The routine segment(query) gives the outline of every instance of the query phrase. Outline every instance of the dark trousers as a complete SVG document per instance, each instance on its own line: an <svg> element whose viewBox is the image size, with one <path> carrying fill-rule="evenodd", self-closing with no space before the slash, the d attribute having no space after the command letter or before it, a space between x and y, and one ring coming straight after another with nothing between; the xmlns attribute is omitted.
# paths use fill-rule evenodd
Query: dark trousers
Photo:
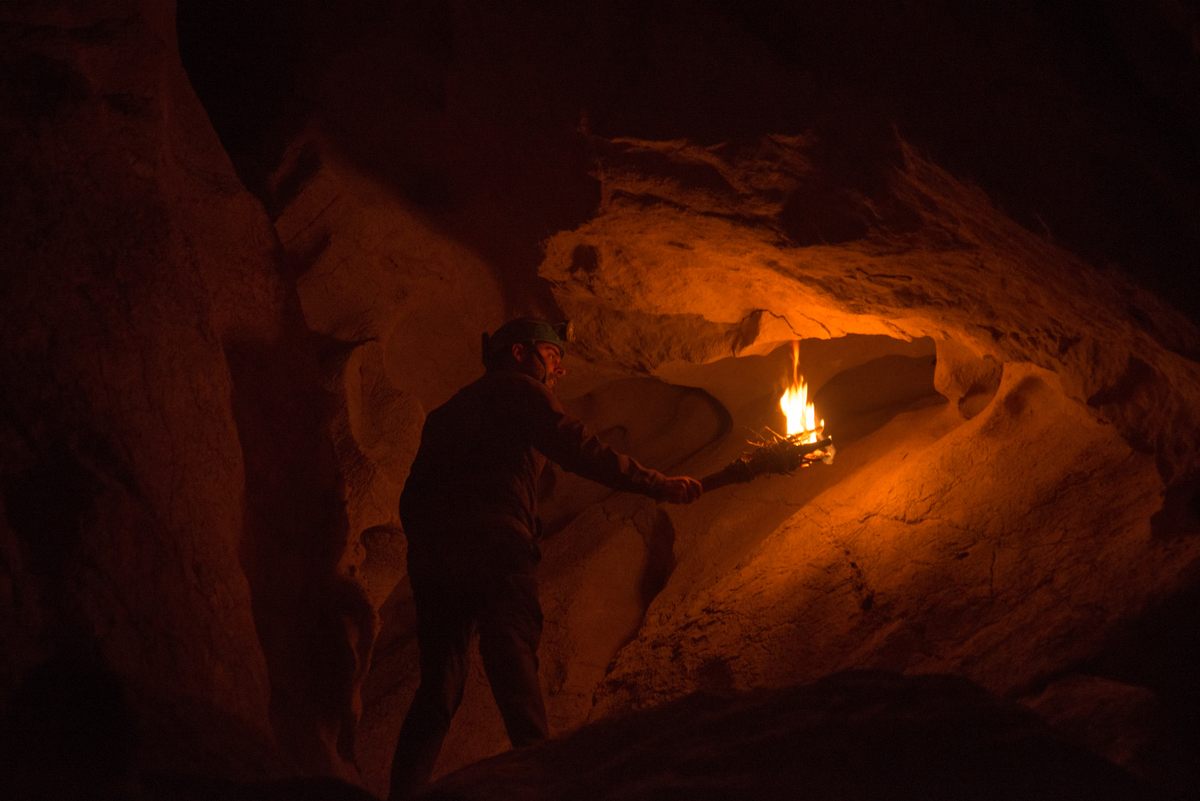
<svg viewBox="0 0 1200 801"><path fill-rule="evenodd" d="M519 748L548 738L549 732L538 676L537 650L543 625L532 558L523 553L516 558L457 558L441 549L427 549L409 539L409 568L417 614L420 659L420 685L399 734L392 766L390 799L406 799L428 781L453 717L461 702L469 665L469 642L477 627L483 665L512 745Z"/></svg>

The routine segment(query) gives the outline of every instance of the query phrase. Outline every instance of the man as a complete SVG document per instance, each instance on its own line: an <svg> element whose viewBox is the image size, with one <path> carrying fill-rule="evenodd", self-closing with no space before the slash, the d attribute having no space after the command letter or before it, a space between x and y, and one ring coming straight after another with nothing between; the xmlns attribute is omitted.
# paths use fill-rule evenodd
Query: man
<svg viewBox="0 0 1200 801"><path fill-rule="evenodd" d="M404 799L428 780L465 686L470 635L477 626L484 669L514 748L545 740L549 733L539 682L537 652L542 623L535 573L538 560L536 486L547 457L571 471L611 487L677 503L689 503L701 495L701 483L687 476L667 477L610 448L565 413L552 391L565 372L561 365L569 328L528 317L510 321L482 341L486 373L427 416L419 449L401 497L400 512L408 542L408 567L417 611L421 683L400 732L392 768L391 799Z"/></svg>

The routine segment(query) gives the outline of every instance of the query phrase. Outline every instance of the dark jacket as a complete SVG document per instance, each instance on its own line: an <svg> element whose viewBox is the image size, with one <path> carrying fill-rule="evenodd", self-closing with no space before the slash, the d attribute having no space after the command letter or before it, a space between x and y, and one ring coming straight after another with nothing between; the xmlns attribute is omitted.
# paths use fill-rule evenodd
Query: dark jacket
<svg viewBox="0 0 1200 801"><path fill-rule="evenodd" d="M581 422L569 416L547 386L520 372L493 369L429 414L423 430L420 446L401 497L401 518L409 537L437 536L439 532L468 530L496 523L518 527L528 539L537 531L537 483L547 458L570 471L615 489L659 498L665 476L610 448L587 430Z"/></svg>

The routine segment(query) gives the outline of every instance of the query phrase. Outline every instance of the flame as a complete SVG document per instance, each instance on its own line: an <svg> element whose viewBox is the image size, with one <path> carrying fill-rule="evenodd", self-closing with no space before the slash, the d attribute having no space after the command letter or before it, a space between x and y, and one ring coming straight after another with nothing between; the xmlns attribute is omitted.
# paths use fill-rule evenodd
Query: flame
<svg viewBox="0 0 1200 801"><path fill-rule="evenodd" d="M824 428L824 420L817 421L815 406L808 399L808 386L803 377L798 372L799 350L799 342L794 340L792 348L792 371L791 382L780 398L780 406L787 420L786 433L789 438L801 435L797 441L804 443L817 442Z"/></svg>

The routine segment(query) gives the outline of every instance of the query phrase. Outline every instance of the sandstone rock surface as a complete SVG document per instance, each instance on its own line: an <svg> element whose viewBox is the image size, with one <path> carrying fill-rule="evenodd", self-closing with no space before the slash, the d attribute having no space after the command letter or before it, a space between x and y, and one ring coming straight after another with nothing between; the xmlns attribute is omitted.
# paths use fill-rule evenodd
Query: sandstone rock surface
<svg viewBox="0 0 1200 801"><path fill-rule="evenodd" d="M635 439L619 443L659 468L703 474L737 455L750 433L781 425L775 399L787 370L788 340L801 338L801 364L840 450L834 465L715 492L689 508L651 510L593 490L594 506L565 516L544 547L543 581L550 618L543 654L543 679L552 716L560 728L659 704L692 692L787 686L851 667L964 674L997 694L1017 696L1103 651L1119 623L1186 587L1200 553L1193 520L1168 532L1153 524L1171 485L1192 486L1196 470L1196 332L1189 321L1112 273L1101 273L1004 217L978 189L962 184L903 144L880 162L875 195L834 206L848 237L836 242L807 241L803 222L790 218L788 198L827 185L820 160L803 137L774 137L743 147L623 140L601 145L602 202L594 219L549 241L543 269L563 310L580 325L578 357L591 364L568 390L589 392L578 410L603 429L622 419L629 429L670 409L669 395L621 396L619 375L653 374L702 391L729 420L693 447L661 452ZM477 674L442 761L443 769L504 746L482 677ZM572 508L573 484L556 485L547 509Z"/></svg>
<svg viewBox="0 0 1200 801"><path fill-rule="evenodd" d="M6 693L23 698L40 662L66 659L81 672L111 673L138 729L137 769L251 779L297 772L355 775L338 749L352 705L355 654L350 635L372 611L335 572L345 546L345 523L317 352L278 257L278 239L261 204L242 187L179 62L173 7L157 3L113 2L85 8L70 4L21 5L2 12L6 52L3 244L4 406L3 434L3 681Z"/></svg>
<svg viewBox="0 0 1200 801"><path fill-rule="evenodd" d="M40 660L65 653L108 665L120 675L149 732L147 763L160 767L252 776L280 769L268 720L268 673L252 615L251 592L242 564L247 469L231 398L238 388L225 352L237 342L269 341L279 335L271 314L279 305L269 224L253 198L238 184L177 59L170 7L133 3L5 8L2 22L14 66L5 76L4 157L2 320L4 331L3 509L2 683L10 692Z"/></svg>
<svg viewBox="0 0 1200 801"><path fill-rule="evenodd" d="M72 715L45 690L80 675L110 713L113 792L142 776L150 794L358 794L345 784L256 781L316 773L383 790L395 734L417 681L413 613L395 504L426 413L479 373L478 334L521 312L573 317L579 327L562 390L569 408L653 468L699 476L723 466L780 419L777 403L792 344L839 452L835 463L717 491L686 508L653 505L553 472L545 483L543 683L554 728L571 739L469 771L443 785L448 794L575 792L574 780L624 765L632 785L595 784L610 794L795 790L753 783L770 772L750 751L786 757L795 743L850 736L821 715L877 702L865 733L947 707L1029 734L1030 719L961 682L1023 701L1077 742L1163 786L1193 787L1195 774L1178 742L1200 731L1195 604L1200 566L1200 335L1189 318L1143 287L1181 286L1199 204L1167 142L1184 142L1195 103L1182 93L1147 107L1128 87L1149 76L1196 76L1136 42L1166 11L1139 17L1123 1L1104 5L1129 68L1120 84L1092 59L1042 51L1066 30L1093 49L1105 27L1081 30L1075 4L1020 10L1003 30L940 3L905 16L883 7L847 28L841 10L686 2L493 9L470 3L184 6L114 0L94 6L18 4L0 13L4 46L0 309L5 385L0 401L0 681L15 720L65 736ZM481 672L476 670L438 768L442 774L508 748ZM1000 778L1105 776L1097 795L1139 788L1036 730L1028 746L1069 766L1056 772L1019 748ZM834 671L866 667L960 679L854 677L801 686ZM1140 244L1156 244L1138 281L1115 267ZM962 71L933 70L911 59L927 45ZM680 735L682 754L642 731L649 721ZM883 770L896 760L885 741L863 768ZM143 731L141 751L124 738L133 718ZM858 78L837 70L868 61Z"/></svg>

